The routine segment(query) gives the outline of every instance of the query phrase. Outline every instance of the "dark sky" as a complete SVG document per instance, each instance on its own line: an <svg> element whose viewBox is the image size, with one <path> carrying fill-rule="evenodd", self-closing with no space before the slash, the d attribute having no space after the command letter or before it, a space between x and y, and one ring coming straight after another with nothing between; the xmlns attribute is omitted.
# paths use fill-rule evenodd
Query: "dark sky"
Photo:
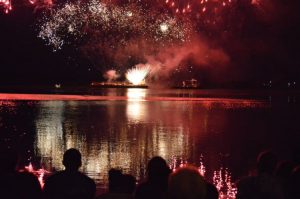
<svg viewBox="0 0 300 199"><path fill-rule="evenodd" d="M206 82L214 85L214 81L218 83L239 82L254 84L260 83L269 80L276 82L296 81L300 82L300 18L298 8L300 8L300 3L296 0L287 0L283 2L278 0L274 0L271 6L267 7L264 12L259 13L253 9L249 9L242 6L235 9L241 11L228 15L232 18L230 23L226 29L227 31L204 30L202 34L204 34L208 40L222 48L230 58L230 63L222 70L207 69L199 72L206 75ZM40 17L38 12L34 12L32 7L19 5L14 7L14 10L8 14L0 13L0 25L1 29L0 34L0 65L1 69L0 82L3 85L16 84L52 84L56 82L77 83L90 81L101 77L99 69L93 68L89 60L85 59L75 48L68 48L54 53L41 39L37 38L38 30L36 23L36 19ZM266 3L265 6L271 3Z"/></svg>

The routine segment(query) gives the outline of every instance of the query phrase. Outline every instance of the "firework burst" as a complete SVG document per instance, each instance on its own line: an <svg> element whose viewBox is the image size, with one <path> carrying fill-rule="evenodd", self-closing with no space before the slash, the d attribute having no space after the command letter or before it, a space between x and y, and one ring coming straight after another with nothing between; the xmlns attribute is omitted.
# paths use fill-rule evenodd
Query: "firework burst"
<svg viewBox="0 0 300 199"><path fill-rule="evenodd" d="M0 0L0 8L4 8L3 9L6 14L11 10L12 10L12 5L11 0Z"/></svg>
<svg viewBox="0 0 300 199"><path fill-rule="evenodd" d="M178 14L190 14L188 13L196 14L210 12L217 12L225 7L227 7L236 0L165 0L164 2L165 4L173 13Z"/></svg>
<svg viewBox="0 0 300 199"><path fill-rule="evenodd" d="M127 70L126 77L128 81L134 85L140 85L145 83L145 79L149 73L151 68L150 65L146 65L140 66L139 65L134 68Z"/></svg>
<svg viewBox="0 0 300 199"><path fill-rule="evenodd" d="M151 10L146 10L142 7L134 3L121 6L118 6L114 4L106 4L96 0L92 0L87 2L67 3L61 7L56 9L53 9L50 15L44 16L41 22L40 27L39 37L45 40L47 44L52 46L54 50L61 49L64 44L72 43L75 40L79 40L85 36L87 36L97 43L111 43L111 47L115 47L121 45L126 46L129 40L130 41L137 38L144 38L145 41L154 42L162 44L187 41L192 30L190 24L185 21L180 21L170 15Z"/></svg>

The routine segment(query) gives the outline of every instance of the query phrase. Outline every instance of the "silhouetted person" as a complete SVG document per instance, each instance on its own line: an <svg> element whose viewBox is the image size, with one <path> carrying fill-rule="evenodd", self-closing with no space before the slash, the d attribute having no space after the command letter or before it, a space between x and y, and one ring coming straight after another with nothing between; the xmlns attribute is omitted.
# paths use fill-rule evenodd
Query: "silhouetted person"
<svg viewBox="0 0 300 199"><path fill-rule="evenodd" d="M154 199L152 198L159 199L166 198L166 196L168 185L168 179L169 175L171 172L168 165L164 159L160 157L156 156L151 159L148 163L146 171L147 177L145 182L140 183L137 187L136 191L135 196L136 199Z"/></svg>
<svg viewBox="0 0 300 199"><path fill-rule="evenodd" d="M41 187L38 180L36 176L31 173L25 172L20 172L16 171L17 156L16 152L11 150L7 150L3 151L1 149L0 158L0 194L1 198L20 199L20 198L25 199L37 198L41 198Z"/></svg>
<svg viewBox="0 0 300 199"><path fill-rule="evenodd" d="M277 166L275 171L275 175L279 182L282 188L285 198L287 198L288 199L291 191L290 189L291 187L291 176L293 169L293 163L289 161L281 161Z"/></svg>
<svg viewBox="0 0 300 199"><path fill-rule="evenodd" d="M205 199L217 199L219 198L219 194L217 188L212 184L207 182L206 185L206 190Z"/></svg>
<svg viewBox="0 0 300 199"><path fill-rule="evenodd" d="M101 195L96 198L99 199L133 199L133 193L135 189L136 178L131 175L127 174L123 175L121 171L116 169L110 169L109 172L109 188L108 192Z"/></svg>
<svg viewBox="0 0 300 199"><path fill-rule="evenodd" d="M296 167L295 168L292 173L291 176L291 184L290 182L291 187L289 188L291 188L290 197L292 199L299 199L300 197L300 165Z"/></svg>
<svg viewBox="0 0 300 199"><path fill-rule="evenodd" d="M283 193L282 188L279 182L273 174L277 163L277 158L271 151L266 151L259 154L257 161L257 176L249 176L241 179L237 184L237 189L238 189L236 198L239 199L281 199L285 197Z"/></svg>
<svg viewBox="0 0 300 199"><path fill-rule="evenodd" d="M168 191L168 199L205 199L206 189L206 183L203 178L200 174L197 168L189 166L190 167L186 167L180 168L170 175Z"/></svg>
<svg viewBox="0 0 300 199"><path fill-rule="evenodd" d="M108 175L109 179L108 178L109 182L109 192L112 193L119 193L121 192L122 180L123 175L121 170L115 169L110 169L109 172L109 177Z"/></svg>
<svg viewBox="0 0 300 199"><path fill-rule="evenodd" d="M51 176L45 181L44 190L44 194L45 198L50 199L89 199L94 198L95 193L96 189L96 185L92 179L78 171L82 163L81 160L81 154L77 149L71 148L66 151L63 156L63 164L65 167L65 171L60 171Z"/></svg>
<svg viewBox="0 0 300 199"><path fill-rule="evenodd" d="M17 183L18 189L16 190L18 194L18 198L27 199L37 198L41 198L42 194L42 192L40 184L37 178L34 174L25 171L23 172L19 172L17 176Z"/></svg>
<svg viewBox="0 0 300 199"><path fill-rule="evenodd" d="M121 192L127 194L133 195L134 192L136 187L136 178L133 176L129 174L124 174L122 178L122 183Z"/></svg>

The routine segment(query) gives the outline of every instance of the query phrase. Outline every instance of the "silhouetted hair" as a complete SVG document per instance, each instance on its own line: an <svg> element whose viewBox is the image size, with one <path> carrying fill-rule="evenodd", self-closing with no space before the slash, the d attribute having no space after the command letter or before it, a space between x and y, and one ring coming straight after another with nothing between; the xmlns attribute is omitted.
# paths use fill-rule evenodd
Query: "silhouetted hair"
<svg viewBox="0 0 300 199"><path fill-rule="evenodd" d="M122 193L131 194L135 191L136 184L136 180L135 177L129 174L124 174L122 178Z"/></svg>
<svg viewBox="0 0 300 199"><path fill-rule="evenodd" d="M14 172L16 168L17 160L17 152L15 150L11 149L1 149L0 152L0 163L1 161L0 168L0 172Z"/></svg>
<svg viewBox="0 0 300 199"><path fill-rule="evenodd" d="M273 174L274 171L277 163L277 157L270 151L264 151L259 154L257 161L257 167L258 173L264 173Z"/></svg>
<svg viewBox="0 0 300 199"><path fill-rule="evenodd" d="M197 168L189 166L190 167L184 167L179 169L170 175L169 181L168 194L168 199L203 199L205 198L206 188L206 184L203 178L198 171Z"/></svg>
<svg viewBox="0 0 300 199"><path fill-rule="evenodd" d="M219 198L219 194L217 189L214 185L210 183L206 183L206 192L205 199L217 199Z"/></svg>
<svg viewBox="0 0 300 199"><path fill-rule="evenodd" d="M288 179L290 177L293 170L293 163L290 161L283 161L279 162L277 166L275 171L275 175L280 178L283 178Z"/></svg>
<svg viewBox="0 0 300 199"><path fill-rule="evenodd" d="M78 150L74 148L70 148L64 153L63 158L63 164L66 168L67 170L69 169L74 170L78 170L78 169L81 165L81 154Z"/></svg>
<svg viewBox="0 0 300 199"><path fill-rule="evenodd" d="M171 171L167 163L162 157L156 156L155 155L148 163L147 168L147 172L148 178L149 180L153 180L159 178L163 178L169 175Z"/></svg>
<svg viewBox="0 0 300 199"><path fill-rule="evenodd" d="M113 169L110 169L108 173L109 187L109 192L116 193L116 192L120 192L120 189L122 181L122 175L123 175L121 170L116 169L112 168Z"/></svg>

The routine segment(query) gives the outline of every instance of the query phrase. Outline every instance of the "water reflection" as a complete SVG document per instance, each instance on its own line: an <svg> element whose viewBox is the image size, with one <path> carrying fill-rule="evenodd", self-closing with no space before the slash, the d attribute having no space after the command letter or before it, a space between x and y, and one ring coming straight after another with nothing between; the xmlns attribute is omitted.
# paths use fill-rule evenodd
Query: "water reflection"
<svg viewBox="0 0 300 199"><path fill-rule="evenodd" d="M241 153L237 149L246 150L255 148L249 145L247 139L256 140L267 132L264 126L272 126L274 122L266 119L265 109L269 109L269 104L261 101L242 99L172 97L168 96L153 97L146 89L128 89L122 94L122 98L114 98L110 100L90 101L37 101L30 106L31 100L21 106L26 108L20 109L19 102L10 102L14 105L2 104L1 107L9 106L15 109L10 113L14 119L23 110L37 110L27 117L26 123L35 123L33 128L25 126L27 132L32 132L34 143L28 143L34 146L36 159L48 170L57 170L64 169L61 162L64 151L72 147L78 148L82 152L83 160L82 170L97 181L97 183L107 183L107 172L110 168L119 167L139 178L144 176L146 164L151 157L158 155L171 162L174 156L182 158L191 162L199 162L200 153L204 155L207 168L207 175L213 178L213 171L218 169L220 161L219 156L220 152L239 158ZM18 131L22 132L22 126L13 121ZM105 97L112 96L120 95L115 90ZM253 155L258 152L254 150Z"/></svg>
<svg viewBox="0 0 300 199"><path fill-rule="evenodd" d="M214 102L192 102L180 101L175 103L171 101L140 101L135 99L143 98L143 92L134 94L130 91L128 96L134 97L135 100L121 101L98 101L94 102L84 101L42 101L38 103L39 109L35 122L36 131L35 146L36 155L41 158L41 163L46 169L50 170L54 168L58 170L63 168L61 162L64 151L73 147L77 148L82 152L83 160L82 170L91 176L98 182L103 183L107 181L107 171L111 168L118 167L134 175L138 178L142 178L145 172L145 165L150 158L156 155L161 156L170 162L174 156L178 156L197 161L199 157L198 152L202 142L199 138L209 136L209 132L214 130L214 128L222 129L226 122L225 117L219 113L215 115L211 114L212 106L224 106L224 108L245 105L245 102L237 103L224 102L220 103ZM213 124L214 121L218 121L218 124Z"/></svg>
<svg viewBox="0 0 300 199"><path fill-rule="evenodd" d="M47 101L43 102L40 102L40 106L36 121L35 120L36 132L36 137L35 141L36 151L37 156L41 157L41 161L46 168L51 168L55 167L57 169L62 169L62 157L63 153L66 148L64 142L68 142L68 138L66 141L64 138L63 125L62 120L63 122L63 117L65 106L65 102L61 101Z"/></svg>
<svg viewBox="0 0 300 199"><path fill-rule="evenodd" d="M139 101L143 100L146 96L146 91L147 91L146 89L134 88L128 88L127 90L127 94L126 92L129 101Z"/></svg>
<svg viewBox="0 0 300 199"><path fill-rule="evenodd" d="M170 160L174 154L189 158L192 144L189 135L189 128L181 123L176 113L181 107L175 108L173 115L163 115L166 121L161 121L161 117L157 117L160 111L156 109L162 105L160 103L150 104L144 102L128 101L110 103L106 102L96 102L92 103L82 102L47 101L39 103L39 112L35 122L36 130L36 155L41 157L41 162L44 167L49 170L54 169L63 169L61 164L63 152L67 149L73 147L77 148L82 152L83 158L83 163L82 170L90 175L99 182L106 182L107 178L107 172L110 168L119 167L128 172L138 177L143 177L146 163L153 155L159 155ZM147 124L143 124L146 120L146 112L150 120ZM171 108L169 102L163 105L167 108ZM138 111L132 107L139 107ZM171 127L165 127L166 123ZM106 109L104 113L100 110ZM154 106L156 110L152 110Z"/></svg>

